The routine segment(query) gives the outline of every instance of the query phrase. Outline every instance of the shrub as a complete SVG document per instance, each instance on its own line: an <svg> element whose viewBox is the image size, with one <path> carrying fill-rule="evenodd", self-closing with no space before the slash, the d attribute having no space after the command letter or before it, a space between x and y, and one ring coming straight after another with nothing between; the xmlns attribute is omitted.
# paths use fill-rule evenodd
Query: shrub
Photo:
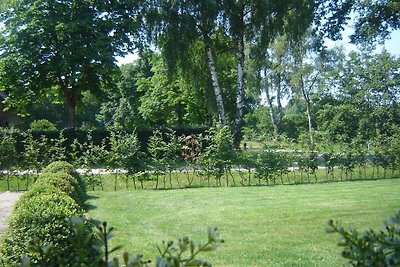
<svg viewBox="0 0 400 267"><path fill-rule="evenodd" d="M51 122L45 119L39 119L41 120L36 120L31 123L30 125L30 129L33 131L56 131L57 129L55 125Z"/></svg>
<svg viewBox="0 0 400 267"><path fill-rule="evenodd" d="M82 210L74 200L65 193L55 189L48 185L35 188L17 202L16 208L10 220L9 225L4 237L4 241L0 248L0 252L4 258L7 264L11 265L20 261L20 256L29 257L33 263L37 262L41 262L44 256L38 251L28 249L35 243L39 243L42 248L51 245L54 249L48 251L52 256L52 258L68 258L69 255L74 253L74 248L68 238L73 234L72 226L68 223L69 218L82 214Z"/></svg>
<svg viewBox="0 0 400 267"><path fill-rule="evenodd" d="M76 179L78 194L83 202L86 197L86 184L84 180L82 178L76 171L74 167L70 163L63 161L56 161L51 163L44 169L43 173L55 173L64 172L70 175Z"/></svg>
<svg viewBox="0 0 400 267"><path fill-rule="evenodd" d="M40 175L36 183L38 185L50 185L55 187L65 193L72 198L79 204L81 205L85 202L85 197L83 194L82 190L80 190L79 185L77 181L74 177L67 173L63 172L57 172L55 173L44 173Z"/></svg>
<svg viewBox="0 0 400 267"><path fill-rule="evenodd" d="M72 175L77 174L73 165L67 162L63 161L55 161L51 163L42 171L46 173L65 172Z"/></svg>
<svg viewBox="0 0 400 267"><path fill-rule="evenodd" d="M131 258L127 252L123 252L123 262L121 265L117 258L111 258L111 254L119 249L123 246L110 247L110 239L114 236L110 233L114 232L114 227L107 227L106 221L97 226L96 235L85 230L85 221L78 217L72 217L69 224L73 227L74 232L70 239L75 249L74 253L67 258L54 257L50 252L54 250L53 243L45 247L40 245L40 240L36 239L34 243L29 247L29 251L39 251L43 256L41 260L32 264L29 257L25 258L20 266L29 267L34 266L38 267L61 266L90 266L95 267L112 266L117 267L127 266L148 267L151 260L144 260L143 254L137 254ZM156 258L155 262L155 266L191 266L196 267L212 265L205 260L200 258L199 254L216 250L219 244L225 241L219 237L218 228L209 227L207 233L207 242L197 243L187 237L182 237L176 243L172 241L164 242L157 247L159 254Z"/></svg>
<svg viewBox="0 0 400 267"><path fill-rule="evenodd" d="M391 216L384 224L384 228L380 231L369 230L361 234L357 231L353 229L344 229L338 222L328 221L326 231L329 233L338 233L340 238L338 245L344 247L342 254L343 257L347 259L352 266L400 266L400 211Z"/></svg>
<svg viewBox="0 0 400 267"><path fill-rule="evenodd" d="M24 206L25 204L29 199L38 195L45 194L56 194L63 193L60 189L52 185L48 184L41 184L35 183L30 189L30 190L24 193L19 199L16 203L14 209L15 211L19 210L19 206Z"/></svg>

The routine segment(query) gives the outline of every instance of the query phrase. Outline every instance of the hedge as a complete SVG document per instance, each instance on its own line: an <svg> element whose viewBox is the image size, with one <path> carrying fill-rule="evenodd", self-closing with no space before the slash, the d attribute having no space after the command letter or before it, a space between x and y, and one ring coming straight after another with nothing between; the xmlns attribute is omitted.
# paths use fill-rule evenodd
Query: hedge
<svg viewBox="0 0 400 267"><path fill-rule="evenodd" d="M29 257L32 263L41 265L50 266L56 263L64 262L65 265L70 265L77 253L77 249L74 245L74 228L70 221L72 217L82 216L83 212L81 205L83 205L86 197L86 190L83 179L77 173L72 165L67 162L60 161L51 163L45 168L45 172L40 175L36 183L17 201L7 229L4 235L4 240L0 247L0 253L1 257L5 262L6 266L21 263L21 257ZM91 233L92 226L87 223L84 231ZM90 249L92 244L88 244L88 249ZM50 259L55 262L46 262ZM42 249L32 249L33 247Z"/></svg>
<svg viewBox="0 0 400 267"><path fill-rule="evenodd" d="M42 174L39 176L39 180L44 179L55 179L49 177L53 176L62 177L70 181L73 186L74 186L78 202L78 203L82 203L86 200L87 196L86 188L86 184L82 177L77 173L73 165L67 162L63 161L56 161L51 163L44 169ZM65 173L68 175L63 175L60 173Z"/></svg>
<svg viewBox="0 0 400 267"><path fill-rule="evenodd" d="M51 185L55 187L65 193L70 197L74 199L79 205L83 205L85 201L86 197L83 190L79 186L78 182L74 177L67 173L63 172L58 172L54 173L45 173L41 174L36 182L37 185Z"/></svg>
<svg viewBox="0 0 400 267"><path fill-rule="evenodd" d="M4 241L0 248L0 253L5 259L6 263L13 264L20 262L20 257L18 255L29 257L32 262L40 262L43 256L38 252L28 250L35 240L39 240L40 246L44 247L50 244L54 244L54 248L51 252L54 258L68 258L68 255L73 254L74 248L69 239L73 233L73 229L69 222L70 217L82 215L83 211L76 201L63 192L50 185L38 185L37 189L32 189L32 193L28 194L19 200L11 217L8 227L4 236Z"/></svg>

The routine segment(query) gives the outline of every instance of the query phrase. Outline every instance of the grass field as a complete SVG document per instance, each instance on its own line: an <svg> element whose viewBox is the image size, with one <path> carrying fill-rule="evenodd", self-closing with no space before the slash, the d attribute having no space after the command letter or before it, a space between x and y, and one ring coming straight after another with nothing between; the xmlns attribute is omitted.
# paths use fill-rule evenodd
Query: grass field
<svg viewBox="0 0 400 267"><path fill-rule="evenodd" d="M140 190L100 191L90 192L93 198L89 203L93 205L90 215L95 219L104 220L116 228L115 237L112 241L112 245L124 244L123 251L129 251L131 255L142 252L146 259L154 259L157 254L156 244L160 244L162 240L174 240L186 234L196 240L205 240L207 227L211 225L219 228L221 236L227 241L215 252L202 255L216 266L346 266L346 261L339 256L341 249L336 246L338 239L337 235L329 235L324 232L325 222L329 219L339 220L346 226L350 225L362 230L370 228L380 229L383 220L394 212L400 209L400 179L387 179L389 180L360 181L320 184L238 187L206 188L170 190Z"/></svg>

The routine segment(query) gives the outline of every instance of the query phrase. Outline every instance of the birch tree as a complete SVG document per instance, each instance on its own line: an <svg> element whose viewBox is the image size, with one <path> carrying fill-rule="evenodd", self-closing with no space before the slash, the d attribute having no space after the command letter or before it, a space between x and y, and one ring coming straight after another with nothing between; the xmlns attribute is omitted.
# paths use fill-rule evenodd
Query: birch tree
<svg viewBox="0 0 400 267"><path fill-rule="evenodd" d="M223 5L224 9L224 15L226 18L226 25L227 33L233 40L236 44L237 70L236 109L236 113L232 130L235 145L237 146L240 142L244 111L245 111L245 65L246 61L245 50L245 42L260 49L266 50L273 41L276 36L285 32L291 33L289 36L297 36L306 30L312 22L315 5L314 1L304 0L300 1L290 0L281 1L261 0L252 1L246 0L225 0Z"/></svg>
<svg viewBox="0 0 400 267"><path fill-rule="evenodd" d="M187 63L186 59L189 55L190 47L200 39L204 44L204 52L206 56L209 73L215 97L215 101L217 108L218 122L220 126L226 125L227 120L222 90L220 83L213 46L213 40L219 28L218 19L220 15L220 1L206 0L197 1L193 0L189 1L176 1L170 2L160 0L158 4L157 12L159 13L159 27L156 31L160 34L158 42L162 49L162 51L170 65L170 69L174 69L178 61Z"/></svg>

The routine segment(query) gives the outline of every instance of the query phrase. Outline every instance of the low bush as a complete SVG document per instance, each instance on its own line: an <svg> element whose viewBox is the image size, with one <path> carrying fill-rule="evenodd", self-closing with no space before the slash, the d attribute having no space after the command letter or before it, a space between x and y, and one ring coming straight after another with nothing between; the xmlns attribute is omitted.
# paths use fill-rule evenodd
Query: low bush
<svg viewBox="0 0 400 267"><path fill-rule="evenodd" d="M77 188L80 197L83 201L86 197L86 184L82 177L77 173L73 165L65 161L56 161L51 163L43 170L43 174L50 173L56 173L63 172L68 174L72 176L76 180Z"/></svg>
<svg viewBox="0 0 400 267"><path fill-rule="evenodd" d="M35 131L57 131L57 129L55 125L51 122L46 119L39 119L41 120L36 120L32 122L31 122L30 126L30 130Z"/></svg>
<svg viewBox="0 0 400 267"><path fill-rule="evenodd" d="M42 261L44 256L40 251L30 250L30 247L35 243L39 243L42 248L50 245L54 248L46 253L51 253L52 258L68 259L69 254L74 254L75 249L69 239L73 233L73 229L69 222L70 217L81 215L83 211L75 201L65 193L50 185L38 185L19 200L9 222L8 228L4 236L4 241L1 245L0 249L0 253L8 266L17 263L21 261L20 256L29 257L32 263L37 263Z"/></svg>
<svg viewBox="0 0 400 267"><path fill-rule="evenodd" d="M63 258L59 256L55 257L52 253L55 249L54 243L45 246L41 245L41 239L36 239L27 250L34 253L38 252L42 256L40 260L34 262L30 256L21 257L20 266L27 267L37 267L68 266L75 267L88 266L97 267L114 266L112 267L126 266L149 267L152 260L145 260L142 254L137 254L134 256L129 256L128 252L123 252L122 264L120 264L118 258L111 258L112 253L122 248L122 246L110 247L110 239L114 236L110 233L114 232L114 227L107 227L106 221L97 226L97 230L95 234L91 233L87 231L87 221L79 217L71 217L69 225L73 228L73 232L69 239L74 250L68 256ZM207 238L206 242L198 243L186 236L179 239L176 243L172 241L163 241L157 248L159 253L154 262L154 266L174 267L185 266L201 267L202 266L212 266L209 262L200 258L199 254L216 250L219 244L225 241L219 237L218 228L209 227L207 233Z"/></svg>
<svg viewBox="0 0 400 267"><path fill-rule="evenodd" d="M65 172L69 174L73 175L77 172L76 171L73 165L65 161L55 161L51 163L42 171L45 173L46 173Z"/></svg>
<svg viewBox="0 0 400 267"><path fill-rule="evenodd" d="M64 172L57 172L55 173L42 173L36 182L37 185L50 185L55 187L65 193L76 201L79 205L83 204L85 200L85 196L80 187L80 186L75 178L69 174Z"/></svg>

